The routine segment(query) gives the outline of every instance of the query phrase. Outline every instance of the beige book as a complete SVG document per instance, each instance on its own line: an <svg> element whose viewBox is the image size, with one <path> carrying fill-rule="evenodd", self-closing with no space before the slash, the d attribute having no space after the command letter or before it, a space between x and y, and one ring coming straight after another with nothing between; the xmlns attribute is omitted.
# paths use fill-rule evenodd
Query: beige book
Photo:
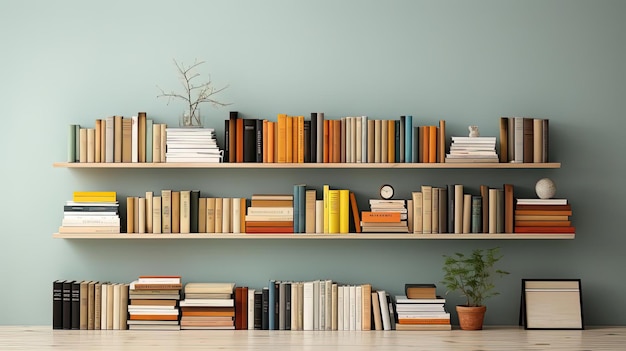
<svg viewBox="0 0 626 351"><path fill-rule="evenodd" d="M375 161L375 120L371 119L366 119L367 123L367 162L370 163L374 163Z"/></svg>
<svg viewBox="0 0 626 351"><path fill-rule="evenodd" d="M234 233L241 233L241 198L232 198L231 203L231 232Z"/></svg>
<svg viewBox="0 0 626 351"><path fill-rule="evenodd" d="M232 199L227 197L226 197L222 199L222 233L231 233L231 228L232 206Z"/></svg>
<svg viewBox="0 0 626 351"><path fill-rule="evenodd" d="M88 289L89 281L81 281L79 286L80 292L80 298L79 302L80 308L79 319L80 317L79 324L79 328L82 330L88 330L88 306L89 302L88 297Z"/></svg>
<svg viewBox="0 0 626 351"><path fill-rule="evenodd" d="M215 233L222 233L223 217L223 198L215 198Z"/></svg>
<svg viewBox="0 0 626 351"><path fill-rule="evenodd" d="M101 119L95 119L95 133L94 137L95 137L94 143L95 149L94 158L94 162L97 163L103 162L104 158L102 157L104 148L103 141L104 143L103 135L104 127L104 121Z"/></svg>
<svg viewBox="0 0 626 351"><path fill-rule="evenodd" d="M406 201L407 215L407 222L408 232L411 233L414 231L414 207L413 200L411 199L407 199Z"/></svg>
<svg viewBox="0 0 626 351"><path fill-rule="evenodd" d="M172 190L171 199L171 233L180 233L180 192Z"/></svg>
<svg viewBox="0 0 626 351"><path fill-rule="evenodd" d="M119 309L119 330L126 330L127 328L128 313L129 291L129 283L120 284L120 292L119 296L120 300Z"/></svg>
<svg viewBox="0 0 626 351"><path fill-rule="evenodd" d="M113 136L114 144L114 162L118 163L122 162L122 126L123 116L114 116Z"/></svg>
<svg viewBox="0 0 626 351"><path fill-rule="evenodd" d="M463 211L464 205L463 207L464 195L464 189L462 184L455 184L454 191L455 191L454 196L454 233L459 234L463 232Z"/></svg>
<svg viewBox="0 0 626 351"><path fill-rule="evenodd" d="M372 294L371 295L372 289L371 284L367 283L361 285L362 294L361 295L362 300L361 303L361 323L360 330L368 331L371 330L371 320L372 306L371 302Z"/></svg>
<svg viewBox="0 0 626 351"><path fill-rule="evenodd" d="M207 233L215 233L215 207L216 199L211 197L206 199L206 225Z"/></svg>
<svg viewBox="0 0 626 351"><path fill-rule="evenodd" d="M119 330L120 325L120 321L121 289L121 284L118 283L113 286L114 287L113 292L113 310L112 329L115 330Z"/></svg>
<svg viewBox="0 0 626 351"><path fill-rule="evenodd" d="M489 202L488 233L497 233L497 208L498 204L497 199L498 189L494 188L490 188L488 192L489 196Z"/></svg>
<svg viewBox="0 0 626 351"><path fill-rule="evenodd" d="M166 137L167 133L166 132L167 124L162 124L160 125L161 129L160 142L161 162L166 162Z"/></svg>
<svg viewBox="0 0 626 351"><path fill-rule="evenodd" d="M376 291L372 291L371 296L372 309L372 313L374 317L374 330L383 330L382 320L381 313L380 304L378 294Z"/></svg>
<svg viewBox="0 0 626 351"><path fill-rule="evenodd" d="M101 287L101 291L100 298L101 296L100 309L100 316L99 329L106 330L107 314L108 308L107 303L108 283L102 283L100 289Z"/></svg>
<svg viewBox="0 0 626 351"><path fill-rule="evenodd" d="M146 124L147 116L146 112L139 112L138 115L138 162L146 163Z"/></svg>
<svg viewBox="0 0 626 351"><path fill-rule="evenodd" d="M316 200L315 203L315 233L323 233L324 231L324 200Z"/></svg>
<svg viewBox="0 0 626 351"><path fill-rule="evenodd" d="M160 163L165 161L166 160L161 160L161 129L160 124L155 123L154 125L153 123L153 163Z"/></svg>
<svg viewBox="0 0 626 351"><path fill-rule="evenodd" d="M109 116L105 118L105 149L103 162L111 163L114 162L114 149L115 145L114 134L114 116Z"/></svg>
<svg viewBox="0 0 626 351"><path fill-rule="evenodd" d="M423 214L422 210L423 200L423 195L421 191L412 191L413 207L413 233L419 234L423 234Z"/></svg>
<svg viewBox="0 0 626 351"><path fill-rule="evenodd" d="M172 200L171 202L172 190L170 189L163 189L161 192L161 233L171 233L171 216Z"/></svg>
<svg viewBox="0 0 626 351"><path fill-rule="evenodd" d="M533 121L533 163L539 163L543 162L543 119L538 118L534 118Z"/></svg>
<svg viewBox="0 0 626 351"><path fill-rule="evenodd" d="M421 185L422 201L422 234L430 234L432 229L432 186L428 185Z"/></svg>
<svg viewBox="0 0 626 351"><path fill-rule="evenodd" d="M113 283L107 285L107 300L106 325L106 329L109 330L113 329L114 305L114 294L115 284Z"/></svg>
<svg viewBox="0 0 626 351"><path fill-rule="evenodd" d="M146 224L145 232L148 233L153 233L153 217L152 219L153 214L152 210L153 202L153 193L152 191L148 191L146 192L145 201L145 226Z"/></svg>
<svg viewBox="0 0 626 351"><path fill-rule="evenodd" d="M135 196L134 198L133 196L134 206L134 215L133 226L134 224L133 231L135 233L139 233L139 197Z"/></svg>
<svg viewBox="0 0 626 351"><path fill-rule="evenodd" d="M206 219L206 212L207 198L201 197L198 200L198 233L205 233L207 232Z"/></svg>
<svg viewBox="0 0 626 351"><path fill-rule="evenodd" d="M88 161L88 136L87 129L85 128L80 128L78 138L79 136L79 162L83 163Z"/></svg>
<svg viewBox="0 0 626 351"><path fill-rule="evenodd" d="M161 222L162 218L161 209L161 196L153 196L152 207L152 225L153 233L162 233L162 227Z"/></svg>
<svg viewBox="0 0 626 351"><path fill-rule="evenodd" d="M470 233L471 227L471 219L472 195L470 194L464 194L463 197L463 223L462 232L463 234Z"/></svg>
<svg viewBox="0 0 626 351"><path fill-rule="evenodd" d="M305 233L316 233L316 189L307 189L305 192Z"/></svg>
<svg viewBox="0 0 626 351"><path fill-rule="evenodd" d="M135 210L134 208L135 204L134 197L132 196L128 196L127 199L127 225L126 232L129 233L134 233L134 222L135 216L134 214Z"/></svg>
<svg viewBox="0 0 626 351"><path fill-rule="evenodd" d="M138 199L138 233L146 233L146 198L141 197L139 198Z"/></svg>
<svg viewBox="0 0 626 351"><path fill-rule="evenodd" d="M122 118L122 163L131 163L132 161L132 118Z"/></svg>
<svg viewBox="0 0 626 351"><path fill-rule="evenodd" d="M383 163L387 163L388 161L388 129L389 123L385 120L381 120L380 127L380 162Z"/></svg>
<svg viewBox="0 0 626 351"><path fill-rule="evenodd" d="M90 281L88 285L88 289L87 320L87 330L94 330L95 322L95 287L96 281Z"/></svg>
<svg viewBox="0 0 626 351"><path fill-rule="evenodd" d="M374 160L375 163L380 163L382 159L381 157L382 149L381 151L382 145L382 120L376 119L378 120L374 120Z"/></svg>
<svg viewBox="0 0 626 351"><path fill-rule="evenodd" d="M440 188L436 187L433 187L431 196L432 198L431 205L432 203L431 216L431 233L439 233L439 204L440 198L439 196L440 192Z"/></svg>
<svg viewBox="0 0 626 351"><path fill-rule="evenodd" d="M186 234L190 233L190 196L191 190L181 190L180 193L180 233Z"/></svg>
<svg viewBox="0 0 626 351"><path fill-rule="evenodd" d="M87 131L87 162L92 163L96 162L95 161L95 128L88 128Z"/></svg>
<svg viewBox="0 0 626 351"><path fill-rule="evenodd" d="M362 145L363 137L363 132L362 127L363 119L360 117L354 117L355 125L355 158L354 162L358 163L362 163L364 162L362 157L363 155Z"/></svg>

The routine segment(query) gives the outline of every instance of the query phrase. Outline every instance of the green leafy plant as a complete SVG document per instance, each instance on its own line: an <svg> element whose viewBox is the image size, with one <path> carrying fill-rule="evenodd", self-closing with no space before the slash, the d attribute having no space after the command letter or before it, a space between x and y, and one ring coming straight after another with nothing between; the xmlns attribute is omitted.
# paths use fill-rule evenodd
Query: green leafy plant
<svg viewBox="0 0 626 351"><path fill-rule="evenodd" d="M503 256L499 254L499 247L489 249L474 249L470 255L456 252L454 255L442 255L445 259L443 269L445 274L442 282L447 288L446 294L455 291L460 292L466 299L466 306L474 307L477 306L483 306L485 299L499 294L495 289L493 281L494 276L502 276L510 273L493 267Z"/></svg>

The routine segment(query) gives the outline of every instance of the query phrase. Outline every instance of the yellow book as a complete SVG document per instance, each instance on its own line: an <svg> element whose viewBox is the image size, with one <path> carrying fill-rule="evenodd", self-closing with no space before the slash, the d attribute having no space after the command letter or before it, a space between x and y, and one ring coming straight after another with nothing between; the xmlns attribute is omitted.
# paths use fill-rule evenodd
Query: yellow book
<svg viewBox="0 0 626 351"><path fill-rule="evenodd" d="M329 201L329 213L328 218L329 226L328 233L332 234L336 234L340 232L340 191L336 189L332 189L328 191L329 195L328 197Z"/></svg>
<svg viewBox="0 0 626 351"><path fill-rule="evenodd" d="M274 163L275 161L274 154L275 156L275 134L276 122L270 121L268 121L268 126L267 139L263 139L268 141L267 142L267 162L270 163Z"/></svg>
<svg viewBox="0 0 626 351"><path fill-rule="evenodd" d="M286 163L286 157L287 153L286 148L286 139L287 117L285 114L279 114L277 118L277 157L276 162L281 163Z"/></svg>
<svg viewBox="0 0 626 351"><path fill-rule="evenodd" d="M117 201L116 195L116 191L73 191L73 202L113 202Z"/></svg>
<svg viewBox="0 0 626 351"><path fill-rule="evenodd" d="M330 188L327 184L323 186L323 206L324 210L323 217L323 233L327 234L328 232L329 234L329 216L328 218L329 212L329 192Z"/></svg>
<svg viewBox="0 0 626 351"><path fill-rule="evenodd" d="M296 116L297 120L297 162L300 163L304 163L304 116Z"/></svg>
<svg viewBox="0 0 626 351"><path fill-rule="evenodd" d="M349 217L350 219L349 210L350 212L349 203L349 189L340 189L339 192L339 233L349 233Z"/></svg>

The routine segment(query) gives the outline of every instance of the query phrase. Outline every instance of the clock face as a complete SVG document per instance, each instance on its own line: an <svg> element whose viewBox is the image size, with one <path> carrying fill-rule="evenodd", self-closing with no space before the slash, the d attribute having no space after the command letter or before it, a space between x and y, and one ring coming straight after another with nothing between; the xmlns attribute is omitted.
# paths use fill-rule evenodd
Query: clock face
<svg viewBox="0 0 626 351"><path fill-rule="evenodd" d="M380 186L379 193L382 199L390 199L392 198L394 194L394 190L392 186L387 184Z"/></svg>

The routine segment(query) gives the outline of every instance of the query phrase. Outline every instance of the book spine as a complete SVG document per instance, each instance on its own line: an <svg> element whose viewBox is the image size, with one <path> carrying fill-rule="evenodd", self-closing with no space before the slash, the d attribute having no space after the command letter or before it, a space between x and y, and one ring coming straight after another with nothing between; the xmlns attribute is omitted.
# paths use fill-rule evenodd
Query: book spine
<svg viewBox="0 0 626 351"><path fill-rule="evenodd" d="M405 128L404 126L405 134L404 142L405 156L405 162L408 162L407 163L411 162L413 157L412 154L412 146L411 148L413 136L412 134L413 130L413 118L410 114L405 117Z"/></svg>
<svg viewBox="0 0 626 351"><path fill-rule="evenodd" d="M483 226L482 223L483 218L482 211L483 213L482 202L482 196L475 195L471 197L472 204L471 207L472 214L471 217L471 233L482 233Z"/></svg>

